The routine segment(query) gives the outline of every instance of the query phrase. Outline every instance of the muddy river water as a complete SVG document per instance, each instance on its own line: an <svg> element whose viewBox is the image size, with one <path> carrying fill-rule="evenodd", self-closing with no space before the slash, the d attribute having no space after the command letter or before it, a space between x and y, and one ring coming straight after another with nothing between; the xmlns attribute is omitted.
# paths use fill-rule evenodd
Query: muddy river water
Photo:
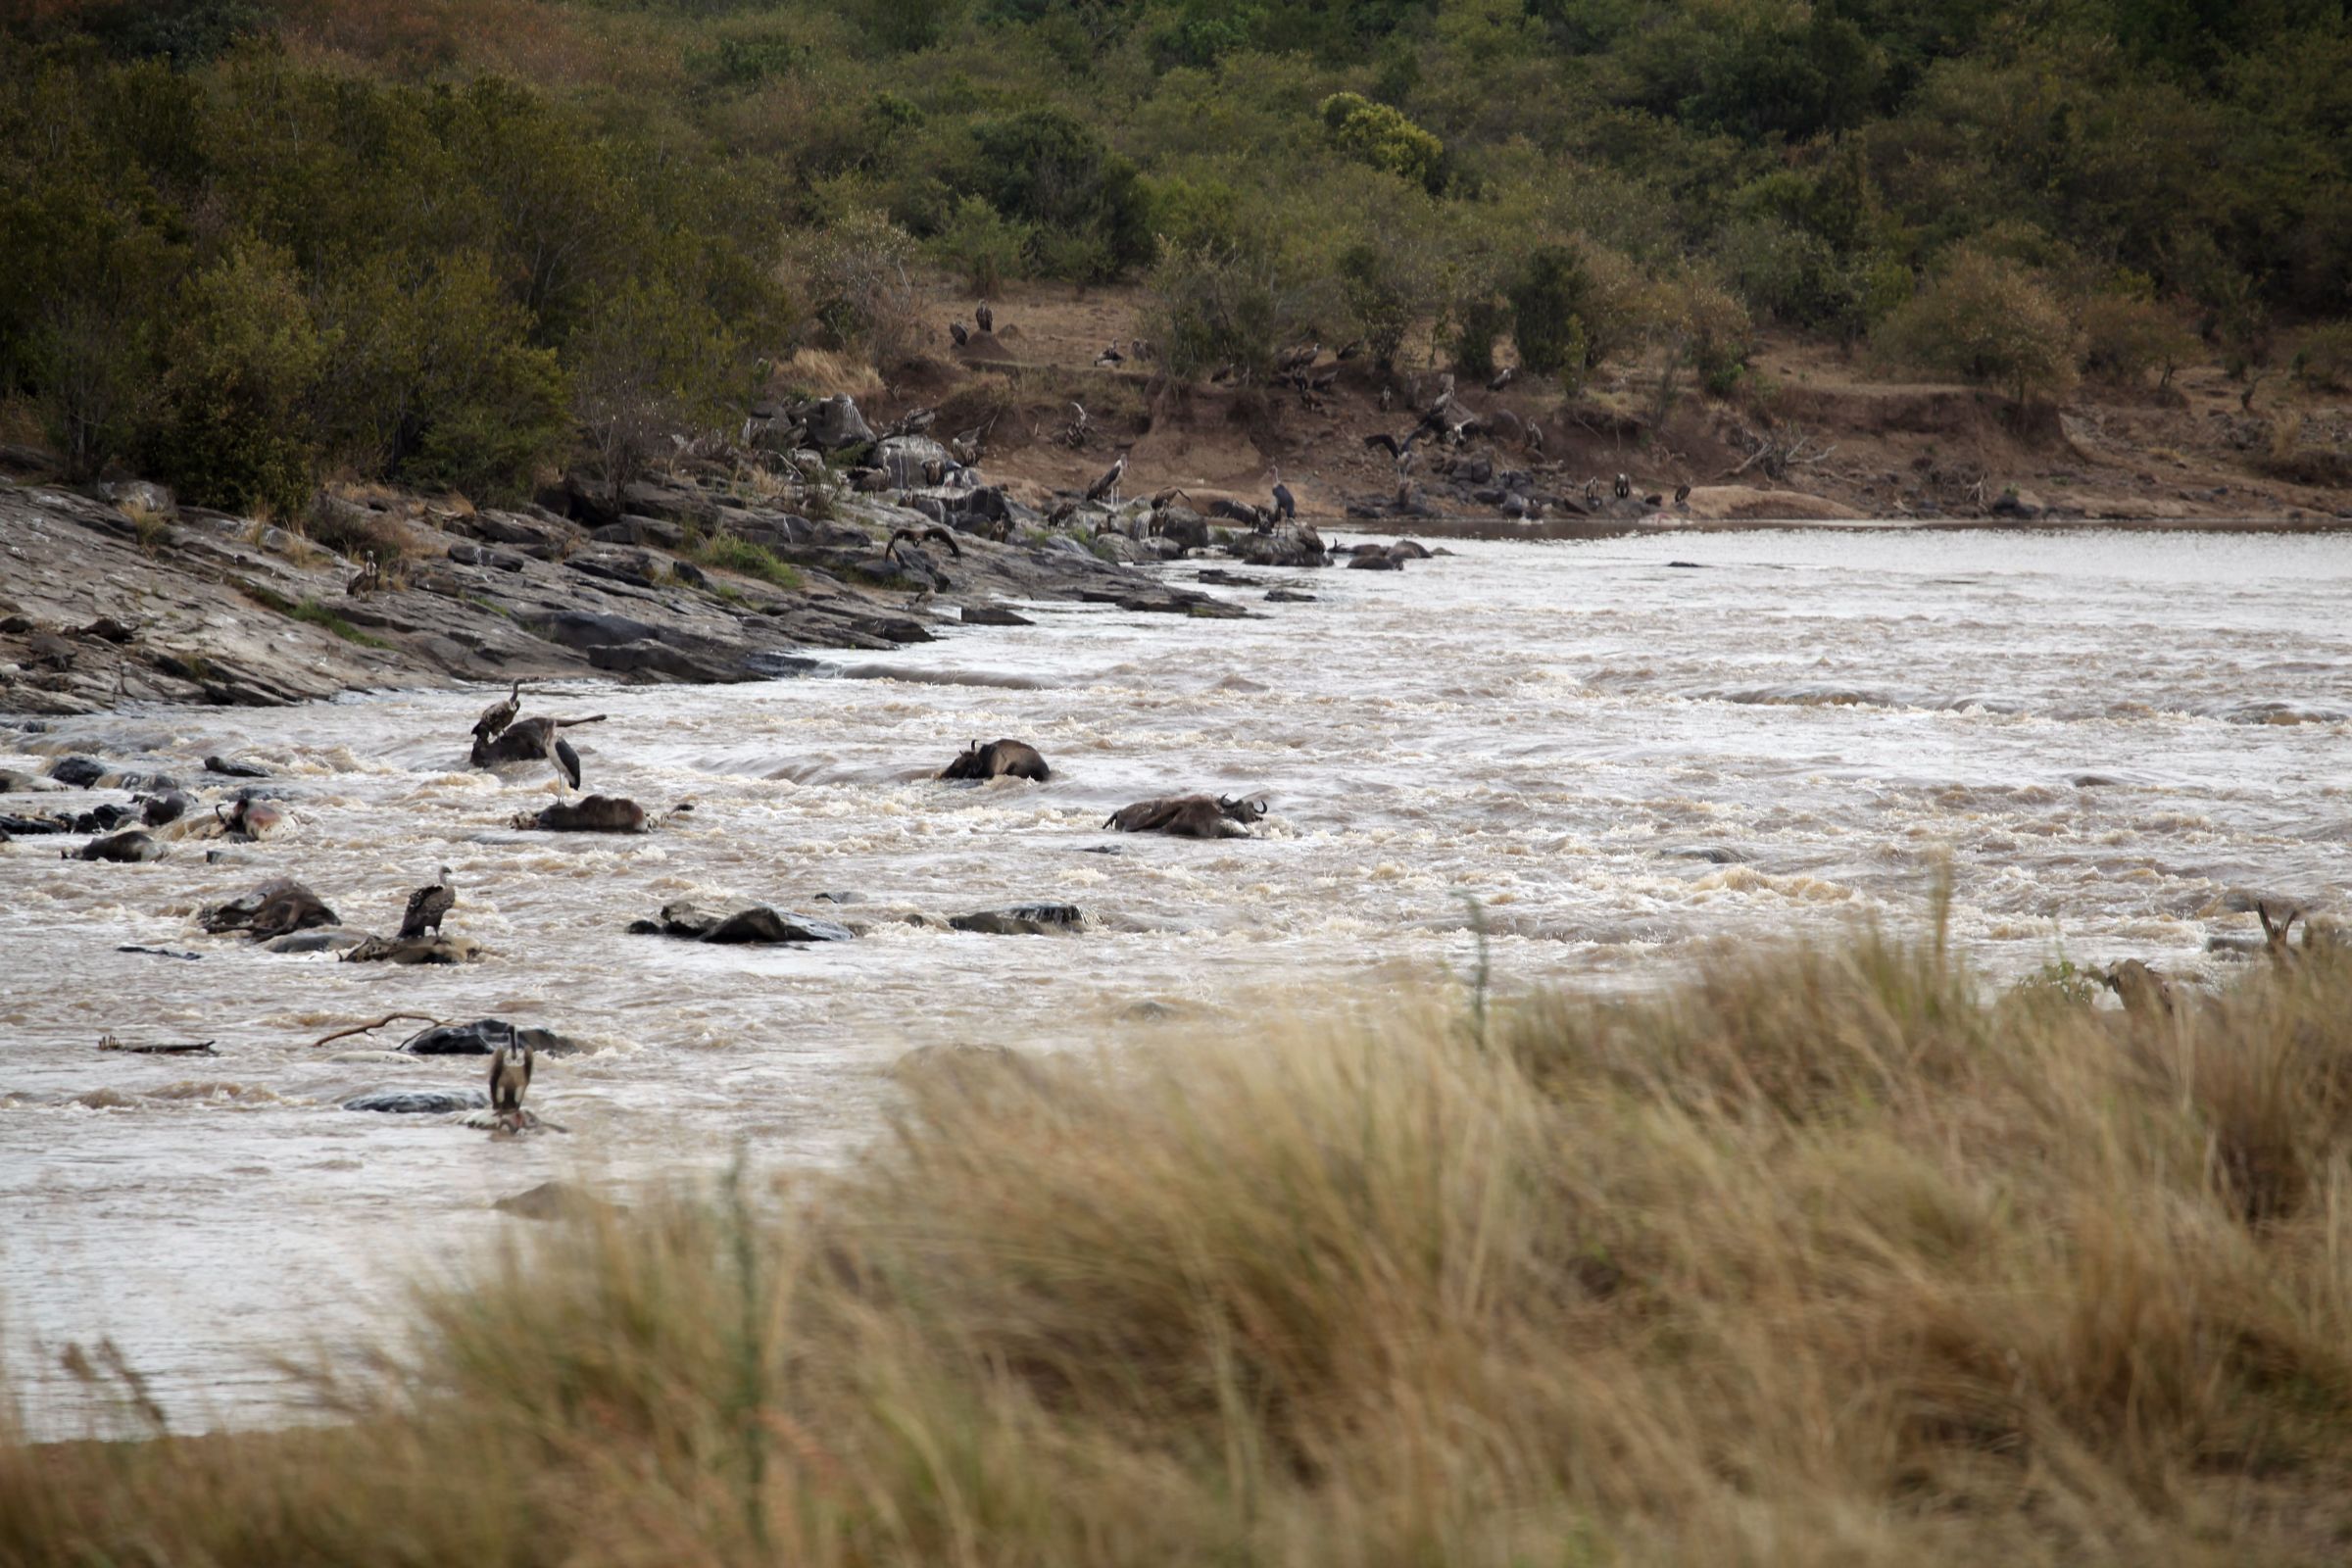
<svg viewBox="0 0 2352 1568"><path fill-rule="evenodd" d="M2227 969L2208 938L2255 933L2227 896L2256 886L2341 909L2352 891L2352 536L1829 530L1534 542L1464 541L1405 571L1250 572L1266 586L1216 587L1263 618L1197 621L1093 606L1033 606L1034 628L966 628L893 654L825 655L813 676L731 688L574 688L527 695L526 710L610 715L577 736L591 788L695 810L639 839L516 833L508 819L552 798L552 775L466 772L464 741L485 693L382 694L294 710L143 710L0 732L0 765L35 769L74 752L196 779L208 752L264 761L289 796L292 821L225 865L189 841L153 865L61 863L52 839L0 847L0 1361L33 1431L74 1434L107 1421L59 1366L65 1346L111 1336L180 1428L299 1418L299 1397L270 1355L367 1342L400 1327L403 1280L472 1257L512 1220L489 1203L557 1175L620 1188L724 1162L739 1144L769 1164L835 1161L871 1134L904 1052L976 1037L1051 1050L1414 987L1471 963L1470 897L1483 907L1501 983L1654 984L1707 939L1775 939L1865 917L1916 921L1937 856L1954 858L1957 938L1994 975L2132 955L2196 977ZM352 1113L340 1102L372 1089L472 1087L480 1058L404 1058L318 1036L393 1010L545 1024L595 1048L540 1066L532 1102L572 1133L505 1143L442 1118ZM383 931L441 863L460 889L448 925L491 952L467 968L398 969L270 954L197 930L193 911L274 874L299 875L354 924ZM859 940L804 950L716 948L621 932L671 900L735 896L867 924ZM1105 813L1144 795L1192 790L1266 793L1272 810L1251 841L1204 843L1106 834ZM950 786L928 778L964 740L1029 738L1055 765L1054 782ZM905 922L1028 901L1076 903L1093 928L1068 938L963 935ZM134 1042L213 1039L215 1058L99 1054L102 1032ZM203 955L195 961L117 951L124 943ZM1278 582L1315 602L1263 603Z"/></svg>

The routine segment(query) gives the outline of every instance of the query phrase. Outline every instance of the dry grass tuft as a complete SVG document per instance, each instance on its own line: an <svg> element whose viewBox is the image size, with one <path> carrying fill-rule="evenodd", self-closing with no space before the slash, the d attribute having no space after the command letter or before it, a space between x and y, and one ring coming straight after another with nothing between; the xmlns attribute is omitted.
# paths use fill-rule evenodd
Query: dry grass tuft
<svg viewBox="0 0 2352 1568"><path fill-rule="evenodd" d="M1373 1023L1342 1022L1042 1062L971 1052L909 1073L904 1113L860 1162L770 1200L740 1186L656 1213L592 1215L500 1260L472 1289L425 1295L423 1342L397 1387L345 1390L355 1420L333 1434L0 1451L0 1560L954 1563L2336 1563L2352 1524L2352 956L2326 949L2154 1024L2041 987L1996 996L1939 948L1871 938L1830 949L1711 959L1681 988L1634 1003L1552 995L1468 1016L1433 1002Z"/></svg>
<svg viewBox="0 0 2352 1568"><path fill-rule="evenodd" d="M870 399L884 392L884 380L870 364L846 354L815 348L802 348L783 361L772 377L774 384L810 396L823 397L847 395L857 399Z"/></svg>

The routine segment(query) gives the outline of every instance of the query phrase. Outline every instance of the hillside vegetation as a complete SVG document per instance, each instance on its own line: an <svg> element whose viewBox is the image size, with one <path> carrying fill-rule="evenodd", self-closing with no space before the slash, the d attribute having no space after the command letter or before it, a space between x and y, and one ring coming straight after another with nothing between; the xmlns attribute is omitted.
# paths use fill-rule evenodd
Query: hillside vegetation
<svg viewBox="0 0 2352 1568"><path fill-rule="evenodd" d="M1487 370L1500 355L1571 391L1597 367L1637 360L1729 395L1763 326L1791 328L2029 398L2060 394L2081 374L2150 387L2191 355L2352 386L2352 31L2340 0L31 0L11 10L0 85L0 394L82 474L128 462L212 504L297 513L322 473L510 494L560 463L623 471L677 432L722 423L803 345L858 354L885 372L940 336L909 277L942 269L981 293L1017 278L1149 282L1154 342L1175 373L1257 375L1294 340Z"/></svg>
<svg viewBox="0 0 2352 1568"><path fill-rule="evenodd" d="M1225 1029L1057 1062L971 1049L910 1059L906 1113L850 1168L774 1196L747 1175L703 1200L618 1212L591 1200L466 1288L435 1287L403 1317L418 1335L387 1383L354 1363L319 1385L352 1423L324 1432L0 1448L0 1562L388 1563L1232 1564L1248 1563L2340 1564L2352 1533L2352 969L2325 949L2167 1013L2095 1009L2065 976L1997 997L1940 945L1863 937L1832 950L1718 957L1646 1001L1384 1006L1385 1023ZM68 1361L140 1421L136 1374L91 1347Z"/></svg>

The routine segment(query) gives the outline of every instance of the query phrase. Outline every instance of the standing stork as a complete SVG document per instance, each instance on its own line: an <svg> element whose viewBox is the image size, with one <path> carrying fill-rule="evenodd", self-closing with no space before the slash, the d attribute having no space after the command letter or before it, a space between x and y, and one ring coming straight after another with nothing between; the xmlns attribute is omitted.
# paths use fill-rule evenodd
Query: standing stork
<svg viewBox="0 0 2352 1568"><path fill-rule="evenodd" d="M1116 489L1126 470L1128 460L1128 451L1122 450L1109 467L1085 491L1085 499L1089 502L1101 502L1109 497L1115 503Z"/></svg>
<svg viewBox="0 0 2352 1568"><path fill-rule="evenodd" d="M442 865L436 882L415 890L408 900L399 933L400 940L421 938L428 929L438 935L443 918L456 902L451 867Z"/></svg>

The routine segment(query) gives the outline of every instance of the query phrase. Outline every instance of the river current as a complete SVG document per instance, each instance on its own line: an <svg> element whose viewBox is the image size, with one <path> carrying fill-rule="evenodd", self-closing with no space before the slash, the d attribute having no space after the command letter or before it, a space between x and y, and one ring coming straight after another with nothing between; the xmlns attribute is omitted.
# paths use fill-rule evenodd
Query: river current
<svg viewBox="0 0 2352 1568"><path fill-rule="evenodd" d="M406 1279L463 1265L514 1220L489 1203L556 1176L618 1191L749 1154L772 1166L835 1161L875 1131L903 1053L971 1039L1050 1051L1380 997L1468 971L1477 901L1498 984L1652 985L1709 940L1775 941L1865 918L1917 922L1939 858L1952 858L1955 939L1994 976L2133 955L2195 980L2230 968L2208 938L2259 936L2231 891L2279 891L2342 912L2352 857L2352 536L1816 530L1532 542L1462 539L1401 572L1250 570L1265 587L1213 587L1263 617L1210 621L1045 603L1029 628L964 628L891 654L825 654L811 676L723 688L576 686L526 693L525 711L609 716L574 732L591 789L692 809L644 838L521 834L508 819L554 797L552 773L466 771L466 733L488 693L382 693L296 710L148 710L0 731L0 765L37 770L69 753L198 778L210 752L263 761L289 796L290 823L216 864L193 839L154 865L61 863L52 839L0 847L0 1363L34 1433L108 1431L110 1418L60 1366L66 1345L111 1337L180 1430L302 1418L299 1390L270 1359L397 1336ZM546 1025L594 1049L540 1065L531 1102L571 1134L501 1142L448 1119L346 1112L340 1102L377 1088L473 1088L480 1057L405 1058L323 1033L393 1011ZM384 931L442 863L460 889L448 925L491 952L466 968L396 968L271 954L196 928L195 910L277 874L305 880L352 924ZM867 924L860 940L805 949L715 948L621 931L671 901L742 898ZM1253 840L1200 843L1104 832L1103 816L1133 799L1195 790L1269 797ZM1080 905L1092 928L1077 937L983 937L906 923L1034 900ZM1002 734L1035 742L1056 777L960 788L929 778L966 740ZM216 1040L216 1058L99 1054L104 1032L130 1042ZM1264 603L1275 584L1316 600Z"/></svg>

